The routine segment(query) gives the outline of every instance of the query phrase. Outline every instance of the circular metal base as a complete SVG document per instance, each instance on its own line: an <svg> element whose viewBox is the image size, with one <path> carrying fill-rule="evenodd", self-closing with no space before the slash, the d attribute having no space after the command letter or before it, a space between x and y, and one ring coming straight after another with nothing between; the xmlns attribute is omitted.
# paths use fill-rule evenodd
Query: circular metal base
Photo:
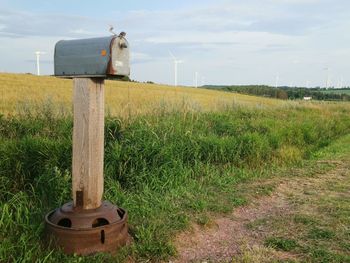
<svg viewBox="0 0 350 263"><path fill-rule="evenodd" d="M51 246L61 248L67 254L87 255L99 252L116 252L118 248L126 244L128 240L127 219L127 212L121 208L118 208L105 200L100 207L96 209L86 210L74 208L72 202L67 203L60 208L50 212L45 217L46 235L50 240Z"/></svg>

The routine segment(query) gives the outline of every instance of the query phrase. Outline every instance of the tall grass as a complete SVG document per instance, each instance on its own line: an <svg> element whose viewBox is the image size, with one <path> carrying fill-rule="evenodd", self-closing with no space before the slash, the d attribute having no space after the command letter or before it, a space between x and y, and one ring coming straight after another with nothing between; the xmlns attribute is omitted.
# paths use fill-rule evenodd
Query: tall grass
<svg viewBox="0 0 350 263"><path fill-rule="evenodd" d="M176 254L171 241L174 234L185 228L191 220L201 221L201 216L207 212L226 212L245 201L236 193L236 183L266 174L272 166L283 166L301 161L336 138L350 132L350 116L346 107L320 108L290 107L250 109L234 105L221 112L172 111L164 110L157 115L126 117L119 118L111 116L106 118L105 133L105 198L123 207L129 212L130 232L134 241L131 246L123 250L114 258L108 255L98 255L88 258L66 256L59 252L47 250L41 242L44 214L70 200L72 131L72 118L69 113L54 109L49 104L39 109L27 109L20 114L0 117L0 261L81 262L123 260L129 255L138 260L146 259L159 260Z"/></svg>

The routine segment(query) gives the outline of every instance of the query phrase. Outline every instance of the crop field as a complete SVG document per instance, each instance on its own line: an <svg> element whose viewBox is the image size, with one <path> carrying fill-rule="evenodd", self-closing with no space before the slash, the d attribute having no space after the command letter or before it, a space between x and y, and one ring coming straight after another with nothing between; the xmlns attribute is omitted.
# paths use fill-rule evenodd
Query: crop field
<svg viewBox="0 0 350 263"><path fill-rule="evenodd" d="M115 116L122 116L127 117L142 114L156 113L162 111L170 111L180 108L192 111L216 111L228 106L235 104L247 106L262 107L267 106L279 106L287 103L266 98L263 99L252 96L237 94L225 93L203 89L177 87L161 85L107 80L105 88L106 108L108 113ZM72 80L53 77L28 75L22 74L6 74L2 73L0 76L1 89L0 98L0 110L4 113L14 113L36 105L40 106L49 102L57 105L67 111L70 111L72 100L72 88L73 84Z"/></svg>
<svg viewBox="0 0 350 263"><path fill-rule="evenodd" d="M230 216L235 208L249 205L253 199L272 194L276 183L287 181L295 188L302 184L306 191L297 190L285 195L289 198L296 196L296 202L290 201L294 218L300 219L292 222L293 236L284 225L293 219L281 216L253 221L246 227L257 232L261 225L269 235L259 243L259 253L248 247L242 248L236 255L230 255L233 262L266 262L283 259L293 262L327 262L331 258L335 262L349 262L349 221L348 174L344 167L344 180L335 184L329 176L325 182L317 181L320 192L309 184L316 175L334 168L334 163L349 159L350 153L350 102L292 102L209 90L115 81L106 81L105 160L104 166L105 182L104 198L126 209L129 215L129 232L133 241L115 255L98 254L88 257L68 256L59 251L48 249L42 241L43 229L43 215L71 199L72 119L71 105L72 81L50 77L39 77L28 75L0 74L0 262L154 262L175 260L182 254L177 238L184 231L191 231L194 225L204 230L214 225L214 217ZM275 228L271 229L267 222L271 219ZM308 210L308 204L314 213L305 215ZM332 193L328 200L322 193ZM314 220L308 225L307 219ZM306 177L308 185L303 184ZM258 254L262 258L254 259Z"/></svg>

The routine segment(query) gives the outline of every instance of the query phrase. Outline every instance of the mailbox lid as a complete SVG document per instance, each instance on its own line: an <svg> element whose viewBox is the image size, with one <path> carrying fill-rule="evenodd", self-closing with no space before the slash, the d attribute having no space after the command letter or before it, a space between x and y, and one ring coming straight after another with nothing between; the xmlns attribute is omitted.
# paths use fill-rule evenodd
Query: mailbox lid
<svg viewBox="0 0 350 263"><path fill-rule="evenodd" d="M68 77L79 76L98 76L105 77L107 74L108 65L110 60L110 56L111 44L115 36L109 36L111 37L106 37L74 40L62 40L56 43L54 59L54 71L56 76L64 76Z"/></svg>
<svg viewBox="0 0 350 263"><path fill-rule="evenodd" d="M113 75L128 76L130 75L130 49L128 41L123 37L119 36L112 40L111 49L111 61L109 69L109 74Z"/></svg>

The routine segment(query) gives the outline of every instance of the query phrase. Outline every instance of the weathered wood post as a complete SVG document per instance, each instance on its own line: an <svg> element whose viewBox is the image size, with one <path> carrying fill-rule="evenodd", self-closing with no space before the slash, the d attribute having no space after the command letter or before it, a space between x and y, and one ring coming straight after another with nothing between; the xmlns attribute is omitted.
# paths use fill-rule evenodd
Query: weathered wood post
<svg viewBox="0 0 350 263"><path fill-rule="evenodd" d="M99 78L94 79L88 78L74 78L74 85L73 97L74 111L73 146L72 175L72 185L73 203L75 207L80 207L83 209L95 209L100 207L103 193L103 167L104 145L104 80Z"/></svg>
<svg viewBox="0 0 350 263"><path fill-rule="evenodd" d="M123 31L119 36L78 40L60 41L55 46L55 75L74 79L73 100L74 115L73 138L72 183L72 201L49 213L45 216L47 237L51 239L53 245L62 249L66 253L70 254L74 253L84 255L100 252L115 252L118 248L126 243L128 238L127 227L127 214L125 210L102 200L103 194L104 120L104 79L109 75L128 76L130 72L129 63L129 45L125 38Z"/></svg>

